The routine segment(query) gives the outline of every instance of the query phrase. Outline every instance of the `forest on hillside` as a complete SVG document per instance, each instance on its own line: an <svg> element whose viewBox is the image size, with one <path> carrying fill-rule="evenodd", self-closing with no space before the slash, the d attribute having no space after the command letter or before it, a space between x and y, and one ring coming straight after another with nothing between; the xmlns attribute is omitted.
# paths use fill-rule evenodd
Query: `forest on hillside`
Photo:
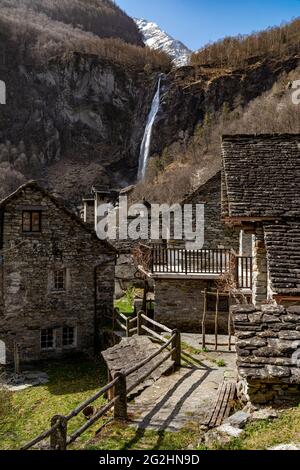
<svg viewBox="0 0 300 470"><path fill-rule="evenodd" d="M300 51L300 18L297 18L292 21L277 27L271 27L265 30L248 35L241 35L233 37L227 37L211 44L208 44L192 55L192 64L197 66L208 65L219 67L241 67L246 64L257 60L267 55L269 58L273 56L280 57L289 56Z"/></svg>
<svg viewBox="0 0 300 470"><path fill-rule="evenodd" d="M124 40L125 42L143 47L143 40L140 33L134 22L111 0L0 0L1 13L5 15L11 10L11 15L15 14L20 17L21 12L23 16L30 16L30 11L33 12L46 15L50 19L67 24L75 28L90 32L101 38L118 38Z"/></svg>
<svg viewBox="0 0 300 470"><path fill-rule="evenodd" d="M54 57L76 52L95 55L102 59L140 70L157 70L168 71L171 66L171 60L166 54L144 47L142 38L134 21L110 0L0 0L0 41L3 56L10 43L17 43L15 51L19 62L35 62L39 64L45 64Z"/></svg>

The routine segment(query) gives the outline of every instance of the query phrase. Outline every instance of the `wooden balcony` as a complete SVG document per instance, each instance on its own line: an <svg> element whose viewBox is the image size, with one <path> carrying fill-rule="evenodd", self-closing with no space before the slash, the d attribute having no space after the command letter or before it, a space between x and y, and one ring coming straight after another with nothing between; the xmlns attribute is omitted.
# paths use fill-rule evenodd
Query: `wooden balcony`
<svg viewBox="0 0 300 470"><path fill-rule="evenodd" d="M252 289L252 257L242 257L238 256L230 249L218 249L187 250L179 248L164 247L158 244L147 247L141 244L141 249L144 254L144 261L140 264L155 277L164 275L164 277L168 275L172 278L174 275L183 276L202 276L208 278L215 279L226 273L233 272L236 279L237 288L242 289Z"/></svg>

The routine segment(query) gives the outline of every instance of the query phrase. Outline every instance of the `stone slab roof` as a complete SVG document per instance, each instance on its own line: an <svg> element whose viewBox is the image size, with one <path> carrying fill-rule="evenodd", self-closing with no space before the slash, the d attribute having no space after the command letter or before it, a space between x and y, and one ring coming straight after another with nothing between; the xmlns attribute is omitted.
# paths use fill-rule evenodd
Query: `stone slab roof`
<svg viewBox="0 0 300 470"><path fill-rule="evenodd" d="M300 217L300 134L276 134L272 135L231 135L223 136L222 143L223 169L222 199L223 217L242 219L259 218L276 219L281 216L290 217Z"/></svg>
<svg viewBox="0 0 300 470"><path fill-rule="evenodd" d="M300 220L297 221L286 221L276 224L264 225L265 240L268 259L269 273L272 290L277 294L296 295L300 295Z"/></svg>

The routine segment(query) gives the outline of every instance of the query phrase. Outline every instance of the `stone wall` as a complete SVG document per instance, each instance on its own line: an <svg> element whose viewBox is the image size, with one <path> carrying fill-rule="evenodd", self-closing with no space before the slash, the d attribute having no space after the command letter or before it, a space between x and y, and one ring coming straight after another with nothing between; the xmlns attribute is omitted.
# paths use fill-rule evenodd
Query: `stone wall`
<svg viewBox="0 0 300 470"><path fill-rule="evenodd" d="M293 402L300 402L300 306L296 305L285 308L281 306L263 305L259 309L251 305L239 305L232 307L237 343L238 365L240 380L239 393L244 399L261 404L272 403L277 404Z"/></svg>
<svg viewBox="0 0 300 470"><path fill-rule="evenodd" d="M173 329L177 328L182 332L201 332L202 328L202 321L204 305L204 296L202 292L205 288L210 289L215 286L213 281L198 279L191 279L185 277L178 279L155 279L155 320ZM219 333L227 333L228 317L228 310L227 301L220 301L220 309L224 310L219 315ZM207 328L207 332L210 333L214 332L215 322L215 300L211 298L208 305Z"/></svg>
<svg viewBox="0 0 300 470"><path fill-rule="evenodd" d="M111 312L113 307L115 252L98 240L94 232L86 229L80 221L64 210L43 192L33 189L29 185L5 205L3 232L3 245L0 251L1 258L0 271L0 339L6 343L8 362L12 361L13 344L15 340L20 346L21 360L25 362L59 356L63 354L72 354L76 351L93 352L98 333L97 329ZM39 208L42 213L42 229L40 233L22 233L22 211ZM41 329L50 328L54 330L55 338L55 347L51 350L41 350L40 343ZM71 348L62 348L62 328L65 326L76 328L77 343ZM62 291L54 291L54 273L55 269L64 269L66 273L66 288Z"/></svg>
<svg viewBox="0 0 300 470"><path fill-rule="evenodd" d="M221 173L217 173L217 175L212 178L185 199L181 204L190 204L194 205L199 204L204 204L205 208L205 214L204 239L205 237L204 249L218 249L219 247L232 248L238 252L239 248L239 233L235 230L228 227L221 221ZM193 222L195 228L195 214Z"/></svg>

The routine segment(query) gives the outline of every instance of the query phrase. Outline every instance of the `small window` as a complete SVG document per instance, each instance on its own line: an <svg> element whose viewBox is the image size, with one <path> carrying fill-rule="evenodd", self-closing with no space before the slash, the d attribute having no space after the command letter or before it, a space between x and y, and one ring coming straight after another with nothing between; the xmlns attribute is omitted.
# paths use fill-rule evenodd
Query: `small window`
<svg viewBox="0 0 300 470"><path fill-rule="evenodd" d="M22 228L23 232L32 233L37 233L41 232L41 212L39 211L23 211L22 226Z"/></svg>
<svg viewBox="0 0 300 470"><path fill-rule="evenodd" d="M66 290L66 273L65 269L54 270L54 289L57 291L62 291Z"/></svg>
<svg viewBox="0 0 300 470"><path fill-rule="evenodd" d="M70 347L75 346L75 328L73 327L64 327L63 330L63 346L66 347Z"/></svg>
<svg viewBox="0 0 300 470"><path fill-rule="evenodd" d="M46 350L53 349L54 347L54 330L52 329L42 329L41 332L41 348L42 350Z"/></svg>

